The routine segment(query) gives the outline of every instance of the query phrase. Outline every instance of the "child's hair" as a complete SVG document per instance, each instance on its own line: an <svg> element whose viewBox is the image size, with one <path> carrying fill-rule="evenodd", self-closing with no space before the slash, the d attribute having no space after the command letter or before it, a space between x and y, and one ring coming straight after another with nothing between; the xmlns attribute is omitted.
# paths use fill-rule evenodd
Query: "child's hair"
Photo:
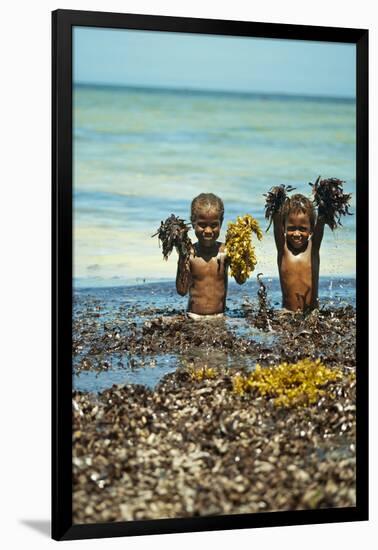
<svg viewBox="0 0 378 550"><path fill-rule="evenodd" d="M223 221L224 213L224 205L222 200L217 196L212 193L202 193L193 199L191 206L191 219L192 223L196 220L200 211L204 211L215 210L219 213L219 217L221 222Z"/></svg>
<svg viewBox="0 0 378 550"><path fill-rule="evenodd" d="M296 194L287 198L284 204L283 209L283 223L285 224L287 218L291 212L296 213L301 212L305 214L308 214L310 222L311 229L313 229L315 225L316 218L316 214L313 202L302 194Z"/></svg>

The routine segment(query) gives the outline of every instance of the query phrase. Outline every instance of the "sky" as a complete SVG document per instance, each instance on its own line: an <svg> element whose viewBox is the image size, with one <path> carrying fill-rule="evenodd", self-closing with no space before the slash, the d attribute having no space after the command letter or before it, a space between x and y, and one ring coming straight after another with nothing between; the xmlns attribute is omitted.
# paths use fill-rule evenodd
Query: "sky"
<svg viewBox="0 0 378 550"><path fill-rule="evenodd" d="M73 37L74 83L172 88L278 94L355 98L355 79L356 49L354 44L350 44L221 36L192 34L75 27Z"/></svg>

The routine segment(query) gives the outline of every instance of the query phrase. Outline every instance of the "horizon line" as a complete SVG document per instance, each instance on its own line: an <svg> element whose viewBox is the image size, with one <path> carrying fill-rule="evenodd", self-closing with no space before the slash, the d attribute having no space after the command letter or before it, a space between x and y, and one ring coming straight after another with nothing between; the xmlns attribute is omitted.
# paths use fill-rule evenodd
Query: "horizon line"
<svg viewBox="0 0 378 550"><path fill-rule="evenodd" d="M151 278L153 277L141 277L139 276L134 278L121 278L117 279L113 278L89 277L73 277L72 282L72 286L73 290L81 290L103 288L124 288L138 286L147 286L153 284L160 284L162 283L175 285L175 279L171 277ZM319 276L319 281L326 279L327 280L346 280L356 282L356 276L355 272L350 274L324 274ZM264 278L267 281L279 281L279 276L266 274ZM247 282L252 282L257 283L252 277ZM238 284L231 278L228 282Z"/></svg>
<svg viewBox="0 0 378 550"><path fill-rule="evenodd" d="M125 89L137 91L148 91L164 93L177 93L199 95L228 95L250 97L278 98L285 99L323 100L349 102L356 102L356 96L339 96L299 94L284 92L253 91L241 90L202 89L198 88L172 86L171 87L151 85L133 84L105 83L89 82L73 82L73 87L84 88L98 88Z"/></svg>

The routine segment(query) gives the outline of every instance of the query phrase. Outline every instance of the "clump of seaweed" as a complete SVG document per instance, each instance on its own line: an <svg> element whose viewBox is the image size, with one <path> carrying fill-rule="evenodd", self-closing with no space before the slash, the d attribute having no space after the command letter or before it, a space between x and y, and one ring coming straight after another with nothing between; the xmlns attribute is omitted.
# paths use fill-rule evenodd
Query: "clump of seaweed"
<svg viewBox="0 0 378 550"><path fill-rule="evenodd" d="M255 250L252 244L252 233L256 234L258 241L262 239L262 232L258 223L253 217L248 214L242 217L239 216L235 222L229 222L225 240L227 257L229 262L231 274L239 283L244 283L249 277L252 271L254 271L257 261L255 254Z"/></svg>
<svg viewBox="0 0 378 550"><path fill-rule="evenodd" d="M232 380L234 394L243 395L248 392L255 392L261 396L274 399L274 405L286 407L312 405L322 396L327 394L326 385L342 378L342 371L338 368L330 368L325 366L320 359L314 360L307 358L292 364L282 363L276 366L262 368L260 365L256 365L256 369L247 375L237 374ZM332 397L332 393L328 392L328 396Z"/></svg>
<svg viewBox="0 0 378 550"><path fill-rule="evenodd" d="M271 326L270 321L273 315L272 309L270 306L268 298L266 286L262 279L263 273L257 274L257 279L259 286L257 293L259 307L255 321L256 326L264 330L272 330Z"/></svg>
<svg viewBox="0 0 378 550"><path fill-rule="evenodd" d="M268 303L266 287L262 280L263 273L259 273L258 275L257 273L257 280L259 284L259 289L257 293L258 294L259 308L259 313L266 313L268 308Z"/></svg>
<svg viewBox="0 0 378 550"><path fill-rule="evenodd" d="M163 222L162 220L160 226L157 231L152 237L158 236L159 241L162 243L162 250L164 259L167 260L174 247L176 247L177 251L184 259L188 259L192 249L192 244L188 234L190 228L190 224L188 224L182 219L172 214Z"/></svg>
<svg viewBox="0 0 378 550"><path fill-rule="evenodd" d="M266 197L265 208L265 218L270 221L266 231L268 231L272 223L274 215L280 211L284 204L287 198L287 193L294 191L296 189L290 185L287 186L283 185L275 186L270 189L268 193L262 195Z"/></svg>
<svg viewBox="0 0 378 550"><path fill-rule="evenodd" d="M213 368L206 365L200 367L196 367L192 366L188 367L187 371L189 375L191 380L200 381L217 378L216 377L216 370Z"/></svg>
<svg viewBox="0 0 378 550"><path fill-rule="evenodd" d="M321 180L320 175L314 184L310 183L314 197L314 202L318 208L318 215L323 217L328 225L333 231L338 225L342 225L340 220L341 216L352 215L349 210L351 195L343 192L343 185L345 182L336 178L332 178Z"/></svg>

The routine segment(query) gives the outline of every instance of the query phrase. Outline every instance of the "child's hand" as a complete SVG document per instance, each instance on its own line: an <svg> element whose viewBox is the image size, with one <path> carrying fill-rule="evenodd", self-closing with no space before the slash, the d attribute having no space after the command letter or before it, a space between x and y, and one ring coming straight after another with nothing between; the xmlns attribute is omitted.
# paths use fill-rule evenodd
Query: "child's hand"
<svg viewBox="0 0 378 550"><path fill-rule="evenodd" d="M318 216L323 218L325 223L333 230L339 225L342 226L340 219L342 215L352 215L349 210L351 194L347 194L343 193L343 184L345 182L336 178L332 178L321 180L319 176L314 184L310 183L313 189L314 201L318 209Z"/></svg>
<svg viewBox="0 0 378 550"><path fill-rule="evenodd" d="M175 249L180 259L182 258L184 259L188 259L192 256L194 255L194 248L189 238L188 237L188 241L184 243L186 244L180 243L179 242L176 246L175 244Z"/></svg>
<svg viewBox="0 0 378 550"><path fill-rule="evenodd" d="M269 224L266 230L267 232L271 225L274 215L280 212L287 198L287 193L296 189L290 185L287 186L283 185L272 187L268 193L263 195L266 197L265 208L265 218L269 220Z"/></svg>

